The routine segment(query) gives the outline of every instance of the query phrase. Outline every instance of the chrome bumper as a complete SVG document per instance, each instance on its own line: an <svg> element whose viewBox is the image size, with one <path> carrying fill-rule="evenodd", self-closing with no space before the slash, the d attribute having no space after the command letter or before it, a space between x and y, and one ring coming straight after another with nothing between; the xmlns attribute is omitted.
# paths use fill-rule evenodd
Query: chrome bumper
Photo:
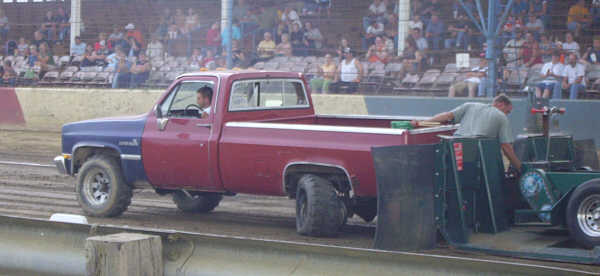
<svg viewBox="0 0 600 276"><path fill-rule="evenodd" d="M67 174L66 166L65 164L65 160L63 156L58 156L54 158L54 162L56 166L59 173L63 174Z"/></svg>

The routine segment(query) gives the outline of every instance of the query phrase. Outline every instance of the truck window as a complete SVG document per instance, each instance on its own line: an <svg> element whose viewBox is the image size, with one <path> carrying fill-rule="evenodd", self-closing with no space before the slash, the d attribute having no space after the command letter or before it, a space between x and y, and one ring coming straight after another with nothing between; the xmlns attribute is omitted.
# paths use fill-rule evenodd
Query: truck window
<svg viewBox="0 0 600 276"><path fill-rule="evenodd" d="M243 80L234 82L230 96L229 107L229 111L252 110L274 109L297 108L304 108L309 107L304 86L300 80L294 79L264 79L260 80Z"/></svg>
<svg viewBox="0 0 600 276"><path fill-rule="evenodd" d="M214 86L212 82L200 81L187 81L181 83L174 87L169 95L160 106L162 114L168 117L198 117L198 109L193 105L197 106L197 90L205 86L212 88ZM213 100L216 95L213 92Z"/></svg>

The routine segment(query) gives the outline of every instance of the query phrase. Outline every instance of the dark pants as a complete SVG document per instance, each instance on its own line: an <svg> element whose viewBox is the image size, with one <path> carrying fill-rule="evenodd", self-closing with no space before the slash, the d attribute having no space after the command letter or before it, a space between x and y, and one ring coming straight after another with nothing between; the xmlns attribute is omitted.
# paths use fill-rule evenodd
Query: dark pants
<svg viewBox="0 0 600 276"><path fill-rule="evenodd" d="M348 82L338 81L340 82L332 83L330 86L329 90L334 93L341 94L352 94L357 92L359 84L358 82Z"/></svg>
<svg viewBox="0 0 600 276"><path fill-rule="evenodd" d="M137 88L139 85L144 83L149 77L149 72L141 72L143 73L134 74L130 74L130 78L129 87L132 88Z"/></svg>

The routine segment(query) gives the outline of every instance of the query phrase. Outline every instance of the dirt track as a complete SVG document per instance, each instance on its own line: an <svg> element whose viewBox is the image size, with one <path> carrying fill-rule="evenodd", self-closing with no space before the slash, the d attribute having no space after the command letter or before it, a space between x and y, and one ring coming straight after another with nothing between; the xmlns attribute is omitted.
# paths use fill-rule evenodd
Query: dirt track
<svg viewBox="0 0 600 276"><path fill-rule="evenodd" d="M349 220L349 225L345 226L338 238L316 238L300 236L295 231L294 202L285 198L241 195L233 197L226 197L214 211L208 214L184 214L178 210L172 202L170 196L159 196L152 190L136 190L130 207L121 217L107 219L88 218L91 223L133 226L187 231L259 238L274 240L283 240L363 248L372 248L375 229L373 223L368 224L355 217ZM55 168L9 165L0 165L0 214L47 219L53 213L83 214L77 203L74 191L74 179L57 173ZM60 133L12 131L0 130L0 161L11 161L50 164L53 157L60 153ZM428 253L474 257L482 257L507 261L516 261L512 259L484 256L478 254L437 249ZM561 267L600 272L600 268L596 267L556 263ZM547 263L519 260L526 263L547 265Z"/></svg>

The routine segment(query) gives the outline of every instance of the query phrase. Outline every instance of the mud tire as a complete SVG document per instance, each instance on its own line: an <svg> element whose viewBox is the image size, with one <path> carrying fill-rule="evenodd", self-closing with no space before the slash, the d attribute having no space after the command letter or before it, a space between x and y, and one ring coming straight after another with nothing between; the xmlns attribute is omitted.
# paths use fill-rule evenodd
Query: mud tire
<svg viewBox="0 0 600 276"><path fill-rule="evenodd" d="M86 160L80 169L77 176L76 193L79 204L86 215L97 217L115 217L121 215L128 207L131 203L132 194L132 190L131 186L127 184L123 176L122 171L117 159L104 155L95 155ZM109 187L104 191L106 199L94 201L94 192L90 190L97 175L98 176L108 182L105 187Z"/></svg>
<svg viewBox="0 0 600 276"><path fill-rule="evenodd" d="M339 198L335 189L331 182L321 177L310 174L306 174L299 179L297 187L296 200L296 224L297 232L302 235L320 237L329 237L337 235L346 218L346 213L342 202Z"/></svg>
<svg viewBox="0 0 600 276"><path fill-rule="evenodd" d="M173 202L177 205L178 209L186 213L206 213L211 211L215 209L219 204L222 199L222 195L217 193L190 193L193 197L192 199L182 191L175 191L172 196Z"/></svg>

